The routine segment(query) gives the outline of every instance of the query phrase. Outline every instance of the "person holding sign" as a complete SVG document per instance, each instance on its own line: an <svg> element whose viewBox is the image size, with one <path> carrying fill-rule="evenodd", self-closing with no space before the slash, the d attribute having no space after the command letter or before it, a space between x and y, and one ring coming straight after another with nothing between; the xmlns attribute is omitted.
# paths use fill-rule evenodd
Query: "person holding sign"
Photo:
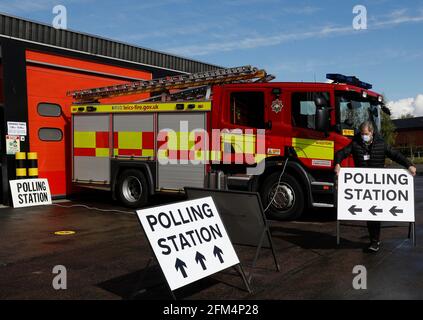
<svg viewBox="0 0 423 320"><path fill-rule="evenodd" d="M385 159L387 157L408 169L414 177L416 174L416 167L405 157L399 152L391 148L383 139L383 138L374 131L373 122L367 121L360 125L360 131L348 146L338 151L335 155L335 172L338 176L341 167L340 165L342 161L351 155L353 156L355 167L372 168L383 168L385 165ZM380 248L380 236L381 224L380 222L368 221L367 223L370 240L370 244L367 248L369 252L378 252Z"/></svg>

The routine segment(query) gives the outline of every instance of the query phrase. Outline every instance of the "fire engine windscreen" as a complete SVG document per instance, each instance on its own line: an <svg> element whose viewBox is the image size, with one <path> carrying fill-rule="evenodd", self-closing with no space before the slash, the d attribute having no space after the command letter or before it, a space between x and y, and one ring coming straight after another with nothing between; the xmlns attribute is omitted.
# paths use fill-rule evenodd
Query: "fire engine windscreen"
<svg viewBox="0 0 423 320"><path fill-rule="evenodd" d="M336 93L337 108L339 112L341 129L358 129L361 123L365 121L371 121L375 124L375 128L380 132L381 120L380 112L381 108L380 103L378 103L377 99L370 97L364 98L360 93L340 91Z"/></svg>

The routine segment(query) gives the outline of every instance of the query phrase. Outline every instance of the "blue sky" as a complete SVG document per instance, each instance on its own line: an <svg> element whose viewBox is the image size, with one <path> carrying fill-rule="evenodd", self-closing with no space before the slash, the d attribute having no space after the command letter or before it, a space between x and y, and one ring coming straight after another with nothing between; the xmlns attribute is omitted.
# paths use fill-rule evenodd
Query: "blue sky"
<svg viewBox="0 0 423 320"><path fill-rule="evenodd" d="M68 28L154 49L168 52L224 66L252 65L265 68L268 72L276 75L278 81L325 81L325 73L341 73L358 76L363 80L374 84L374 90L385 94L395 115L410 112L423 117L423 0L403 1L380 0L366 1L339 1L331 0L313 1L301 0L295 1L273 0L216 0L212 1L178 0L134 1L130 0L112 1L78 0L0 0L0 11L26 18L50 24L54 17L52 9L56 4L66 5L68 18ZM352 26L354 5L366 5L368 17L368 30L354 30Z"/></svg>

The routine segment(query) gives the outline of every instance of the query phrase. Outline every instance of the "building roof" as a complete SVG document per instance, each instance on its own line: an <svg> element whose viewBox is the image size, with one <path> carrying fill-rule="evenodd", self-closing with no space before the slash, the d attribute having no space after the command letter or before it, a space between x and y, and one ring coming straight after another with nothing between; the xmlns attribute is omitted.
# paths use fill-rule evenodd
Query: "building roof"
<svg viewBox="0 0 423 320"><path fill-rule="evenodd" d="M62 30L56 29L49 25L20 18L0 13L0 37L24 41L76 51L109 58L117 59L153 67L186 73L192 73L213 70L221 67L199 61L177 56L109 39L70 30Z"/></svg>
<svg viewBox="0 0 423 320"><path fill-rule="evenodd" d="M393 122L397 129L401 130L402 129L422 129L423 131L423 117L413 117L415 118L399 119L393 120Z"/></svg>

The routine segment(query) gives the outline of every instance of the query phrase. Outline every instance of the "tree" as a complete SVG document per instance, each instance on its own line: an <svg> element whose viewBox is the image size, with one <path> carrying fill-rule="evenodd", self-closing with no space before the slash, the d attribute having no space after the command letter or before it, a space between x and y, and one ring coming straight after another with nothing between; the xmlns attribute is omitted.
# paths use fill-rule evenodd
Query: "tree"
<svg viewBox="0 0 423 320"><path fill-rule="evenodd" d="M390 145L394 145L395 143L397 133L395 132L396 128L391 118L391 116L383 112L381 114L381 133L385 141L386 142Z"/></svg>
<svg viewBox="0 0 423 320"><path fill-rule="evenodd" d="M400 119L405 119L414 118L414 115L410 113L407 113L402 115L401 114Z"/></svg>

